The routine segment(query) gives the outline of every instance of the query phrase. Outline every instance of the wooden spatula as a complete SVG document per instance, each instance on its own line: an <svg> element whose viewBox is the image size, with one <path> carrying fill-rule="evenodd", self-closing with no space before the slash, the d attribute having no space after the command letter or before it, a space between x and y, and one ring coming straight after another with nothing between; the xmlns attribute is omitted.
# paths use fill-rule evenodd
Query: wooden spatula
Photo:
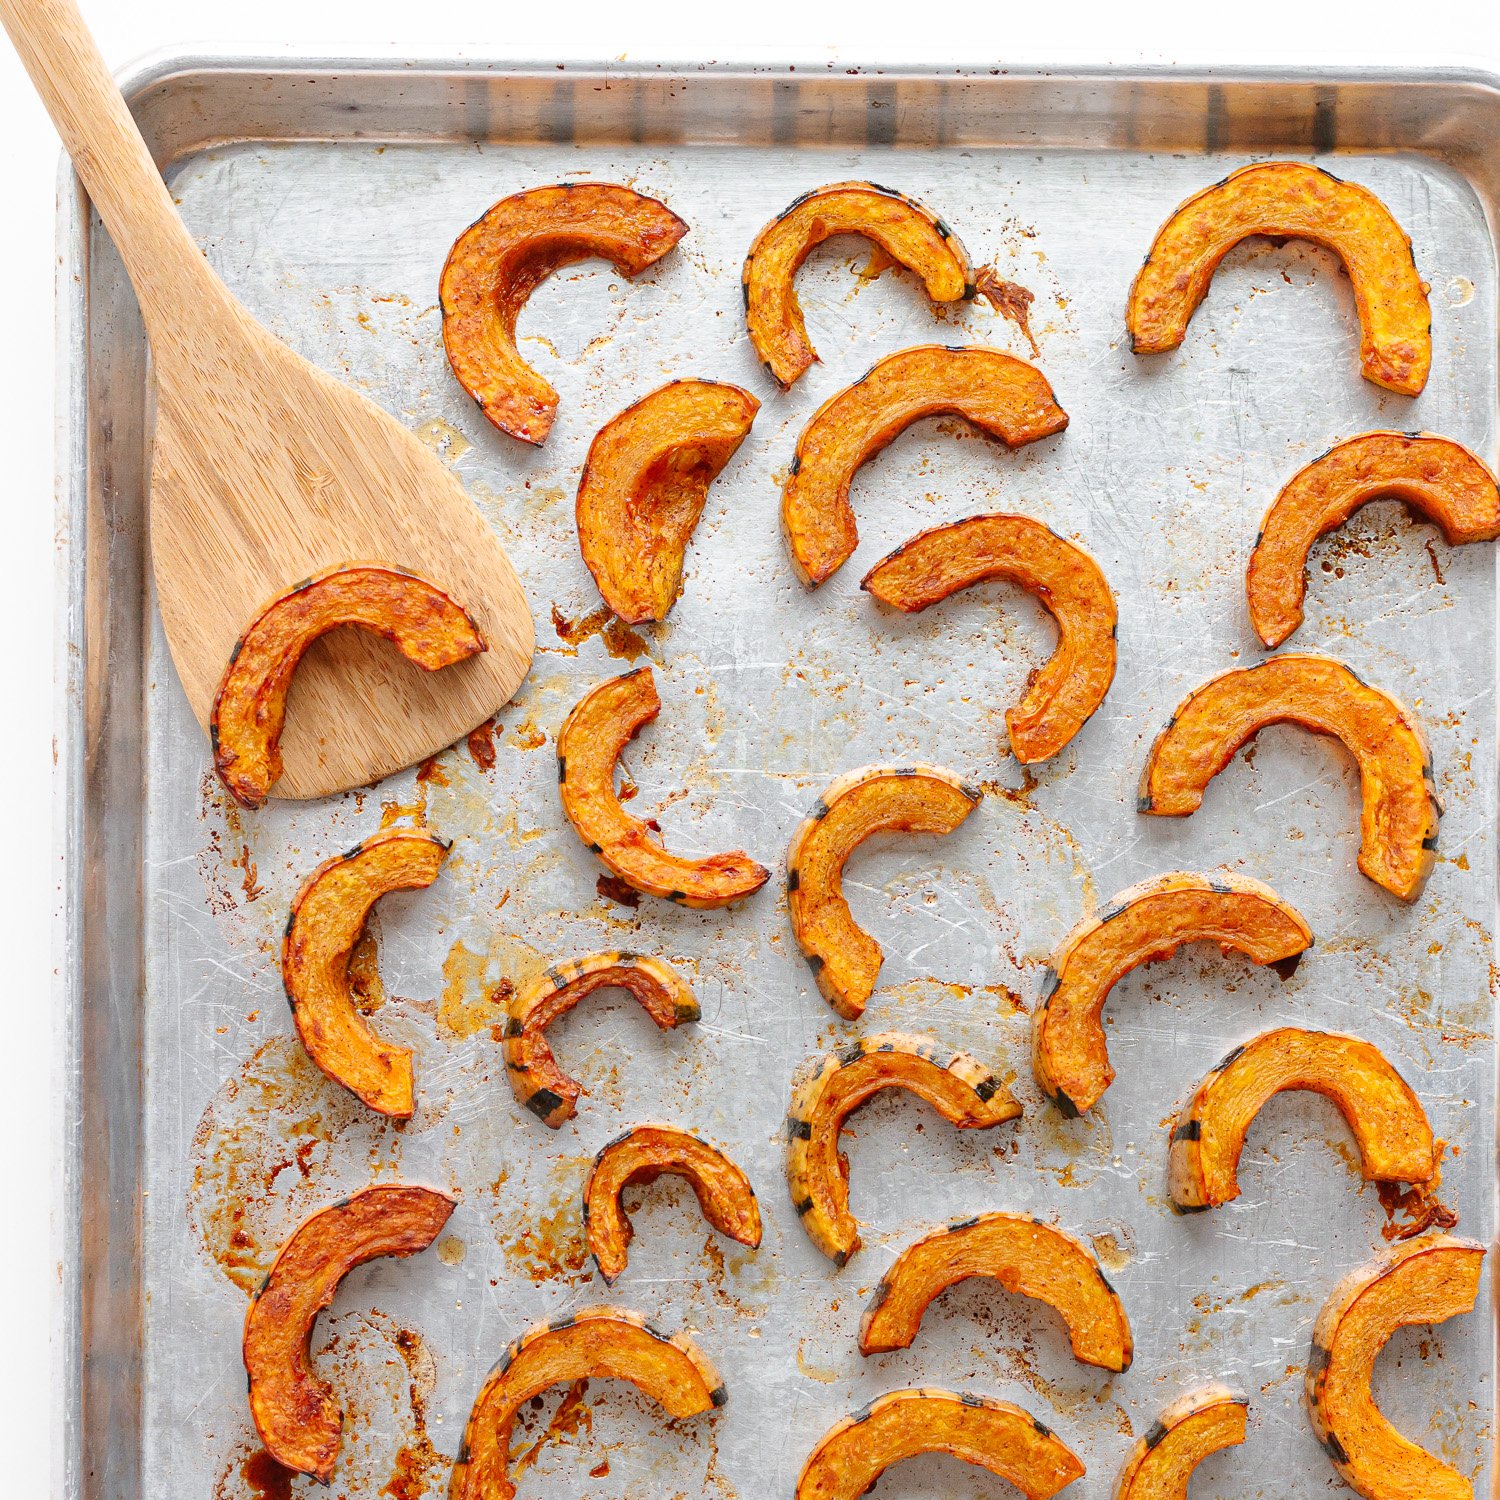
<svg viewBox="0 0 1500 1500"><path fill-rule="evenodd" d="M518 581L495 535L433 452L373 404L294 354L251 317L212 271L181 221L121 95L72 0L0 0L0 14L128 271L142 310L151 346L157 396L149 530L157 594L175 663L194 712L206 727L216 688L236 640L265 603L309 575L349 561L395 563L430 580L471 611L489 647L488 652L431 675L411 666L388 643L353 629L337 630L313 646L296 675L283 742L285 770L274 794L308 798L372 782L455 741L504 706L530 667L533 622Z"/></svg>

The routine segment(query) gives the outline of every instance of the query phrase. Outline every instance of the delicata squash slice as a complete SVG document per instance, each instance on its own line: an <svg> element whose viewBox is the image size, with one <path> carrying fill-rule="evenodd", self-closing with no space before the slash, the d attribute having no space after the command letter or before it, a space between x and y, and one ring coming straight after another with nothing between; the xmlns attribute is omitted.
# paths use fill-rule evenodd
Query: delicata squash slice
<svg viewBox="0 0 1500 1500"><path fill-rule="evenodd" d="M1417 271L1410 240L1384 204L1370 191L1303 162L1274 162L1246 166L1182 203L1159 231L1131 290L1126 316L1134 352L1142 355L1176 349L1222 258L1239 242L1252 235L1310 240L1341 257L1353 288L1361 329L1361 371L1367 380L1398 393L1415 396L1424 389L1431 363L1430 310L1426 286Z"/></svg>
<svg viewBox="0 0 1500 1500"><path fill-rule="evenodd" d="M752 895L769 877L769 871L741 851L694 859L673 855L653 840L651 826L626 812L614 788L614 767L625 745L661 711L651 667L645 667L607 681L590 690L571 711L558 737L558 779L563 808L582 840L614 874L636 890L694 908L716 908Z"/></svg>
<svg viewBox="0 0 1500 1500"><path fill-rule="evenodd" d="M1242 1444L1246 1438L1248 1398L1218 1383L1191 1392L1172 1403L1133 1446L1115 1487L1113 1500L1187 1500L1192 1473L1208 1455Z"/></svg>
<svg viewBox="0 0 1500 1500"><path fill-rule="evenodd" d="M1280 646L1302 623L1306 584L1305 571L1311 546L1321 536L1341 526L1363 505L1381 499L1400 499L1439 528L1450 546L1500 538L1500 490L1495 477L1478 457L1453 440L1422 433L1376 431L1342 442L1299 471L1280 491L1264 519L1247 570L1247 596L1252 625L1267 647Z"/></svg>
<svg viewBox="0 0 1500 1500"><path fill-rule="evenodd" d="M793 1205L811 1241L841 1267L860 1246L858 1224L849 1207L848 1163L839 1148L839 1135L847 1117L882 1089L903 1088L933 1106L948 1122L961 1129L988 1129L1019 1117L1021 1108L1000 1079L969 1054L947 1050L928 1039L899 1032L869 1036L804 1064L793 1081L792 1101L786 1124L788 1183Z"/></svg>
<svg viewBox="0 0 1500 1500"><path fill-rule="evenodd" d="M1390 1337L1401 1327L1439 1323L1474 1309L1485 1248L1476 1242L1438 1234L1392 1246L1339 1284L1316 1320L1305 1381L1305 1395L1314 1430L1344 1480L1368 1500L1472 1500L1471 1480L1400 1434L1377 1408L1370 1388L1375 1361Z"/></svg>
<svg viewBox="0 0 1500 1500"><path fill-rule="evenodd" d="M1021 701L1005 713L1012 751L1023 764L1050 759L1073 738L1102 703L1115 674L1117 610L1114 596L1098 565L1084 550L1030 517L992 513L922 532L886 557L866 575L860 586L886 605L917 613L961 590L994 579L1016 584L1034 594L1055 620L1059 637L1052 658L1031 676Z"/></svg>
<svg viewBox="0 0 1500 1500"><path fill-rule="evenodd" d="M1217 1207L1238 1197L1237 1166L1250 1125L1267 1101L1282 1090L1308 1090L1333 1100L1345 1118L1360 1150L1362 1175L1366 1181L1426 1183L1438 1169L1433 1136L1425 1111L1411 1088L1377 1048L1357 1038L1295 1028L1281 1028L1264 1033L1231 1052L1205 1077L1171 1131L1169 1182L1172 1200L1181 1212Z"/></svg>
<svg viewBox="0 0 1500 1500"><path fill-rule="evenodd" d="M513 1342L489 1374L472 1408L450 1482L450 1500L511 1500L517 1489L508 1472L512 1431L517 1414L532 1399L554 1386L592 1379L626 1379L663 1407L669 1417L680 1421L724 1406L727 1394L716 1370L687 1335L661 1333L633 1311L598 1305L536 1325Z"/></svg>
<svg viewBox="0 0 1500 1500"><path fill-rule="evenodd" d="M843 866L856 848L874 833L891 831L945 835L955 830L978 804L982 794L949 771L934 766L917 765L904 767L870 767L848 773L831 783L794 835L787 856L788 905L795 939L815 973L820 991L844 1019L859 1018L873 990L883 961L881 945L855 923L842 890Z"/></svg>
<svg viewBox="0 0 1500 1500"><path fill-rule="evenodd" d="M1073 1119L1091 1109L1114 1079L1101 1012L1112 988L1124 975L1143 964L1170 957L1186 942L1216 942L1226 955L1234 950L1289 977L1303 952L1313 945L1313 935L1302 917L1267 886L1241 875L1173 872L1121 892L1103 910L1079 923L1057 951L1044 975L1041 998L1033 1019L1033 1068L1040 1087L1065 1116Z"/></svg>
<svg viewBox="0 0 1500 1500"><path fill-rule="evenodd" d="M1065 1322L1074 1356L1082 1362L1119 1373L1129 1368L1133 1358L1133 1337L1121 1301L1094 1255L1077 1239L1024 1213L994 1212L956 1223L921 1238L904 1250L879 1282L861 1321L860 1348L865 1356L911 1346L929 1303L950 1287L973 1276L994 1279L1008 1292L1036 1299L1053 1307Z"/></svg>
<svg viewBox="0 0 1500 1500"><path fill-rule="evenodd" d="M249 1383L249 1405L257 1431L270 1456L284 1467L328 1482L338 1454L343 1414L330 1387L311 1370L309 1351L316 1317L329 1305L345 1275L355 1267L381 1256L407 1257L426 1248L442 1229L456 1205L448 1195L418 1186L391 1184L370 1187L313 1215L288 1239L252 1302L244 1327L243 1356Z"/></svg>
<svg viewBox="0 0 1500 1500"><path fill-rule="evenodd" d="M941 415L961 416L1012 449L1061 432L1069 422L1045 377L1034 366L989 348L928 345L897 352L878 362L866 375L822 404L801 433L782 493L782 519L797 576L807 585L820 585L850 557L859 540L849 491L857 470L919 419Z"/></svg>
<svg viewBox="0 0 1500 1500"><path fill-rule="evenodd" d="M615 184L580 182L534 188L503 199L460 235L450 253L440 279L443 341L454 374L496 428L537 446L547 438L560 400L551 385L522 360L516 344L516 322L531 293L557 269L591 258L607 259L623 276L634 277L664 257L685 235L689 227L660 201Z"/></svg>
<svg viewBox="0 0 1500 1500"><path fill-rule="evenodd" d="M1415 901L1434 865L1440 813L1426 741L1412 717L1398 702L1335 661L1320 656L1288 654L1221 674L1195 691L1178 708L1149 753L1140 784L1139 811L1159 816L1188 816L1200 806L1206 786L1260 730L1270 724L1287 723L1340 740L1355 759L1361 775L1361 844L1357 866L1368 878L1406 902Z"/></svg>
<svg viewBox="0 0 1500 1500"><path fill-rule="evenodd" d="M355 625L391 640L406 658L426 671L440 670L486 650L485 642L468 612L432 584L400 569L376 564L354 564L336 568L302 582L268 604L238 640L218 688L211 711L210 734L217 775L236 800L250 809L263 806L283 769L279 746L291 682L303 655L316 639L339 626Z"/></svg>

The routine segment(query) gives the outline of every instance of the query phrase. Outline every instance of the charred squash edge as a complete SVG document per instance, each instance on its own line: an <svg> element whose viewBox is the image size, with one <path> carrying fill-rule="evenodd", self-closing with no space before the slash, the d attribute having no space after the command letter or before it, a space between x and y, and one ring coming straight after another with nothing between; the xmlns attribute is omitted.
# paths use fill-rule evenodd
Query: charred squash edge
<svg viewBox="0 0 1500 1500"><path fill-rule="evenodd" d="M1175 1436L1186 1423L1200 1417L1210 1418L1212 1443L1193 1461L1193 1470L1208 1455L1245 1442L1248 1398L1224 1385L1214 1383L1185 1394L1168 1406L1131 1450L1114 1489L1113 1500L1178 1500L1183 1492L1179 1471L1173 1469L1165 1486L1149 1472L1157 1460L1174 1458L1173 1450L1178 1440Z"/></svg>

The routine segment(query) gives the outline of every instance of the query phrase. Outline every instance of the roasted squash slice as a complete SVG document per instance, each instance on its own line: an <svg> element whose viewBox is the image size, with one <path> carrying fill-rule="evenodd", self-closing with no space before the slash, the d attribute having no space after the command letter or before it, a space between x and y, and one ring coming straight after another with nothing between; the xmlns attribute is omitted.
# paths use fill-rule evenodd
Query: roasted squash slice
<svg viewBox="0 0 1500 1500"><path fill-rule="evenodd" d="M919 1239L902 1252L878 1284L861 1322L860 1349L865 1356L911 1346L929 1304L951 1286L974 1276L994 1279L1008 1292L1043 1301L1055 1309L1067 1326L1072 1352L1079 1361L1116 1372L1128 1370L1133 1358L1133 1338L1122 1303L1094 1255L1077 1239L1026 1214L994 1212L953 1224Z"/></svg>
<svg viewBox="0 0 1500 1500"><path fill-rule="evenodd" d="M1361 326L1361 369L1365 378L1387 389L1413 397L1424 389L1431 363L1430 309L1425 285L1416 268L1410 240L1380 199L1368 190L1303 162L1274 162L1247 166L1182 203L1159 231L1131 290L1126 316L1134 352L1142 355L1176 349L1222 258L1239 242L1252 235L1310 240L1340 255L1349 276Z"/></svg>
<svg viewBox="0 0 1500 1500"><path fill-rule="evenodd" d="M1295 1028L1268 1031L1228 1054L1201 1083L1171 1131L1169 1180L1172 1200L1181 1212L1217 1207L1238 1197L1237 1168L1248 1130L1262 1107L1278 1092L1307 1089L1335 1102L1356 1138L1365 1181L1423 1183L1430 1181L1438 1168L1433 1135L1423 1107L1410 1087L1376 1047L1357 1038Z"/></svg>
<svg viewBox="0 0 1500 1500"><path fill-rule="evenodd" d="M509 1080L518 1101L554 1130L574 1114L584 1087L561 1070L545 1034L548 1026L596 989L616 988L628 991L662 1031L699 1020L701 1010L689 985L663 960L615 949L547 968L511 999L502 1042Z"/></svg>
<svg viewBox="0 0 1500 1500"><path fill-rule="evenodd" d="M590 690L571 711L558 737L558 776L563 809L583 841L613 873L633 889L693 908L716 908L752 895L769 879L769 871L741 851L694 859L672 855L653 840L651 826L626 812L614 788L615 765L625 745L661 711L651 667L645 667L607 681Z"/></svg>
<svg viewBox="0 0 1500 1500"><path fill-rule="evenodd" d="M760 406L755 397L736 386L699 380L678 380L646 396L607 423L592 441L577 493L576 518L581 554L606 604L622 620L629 623L664 620L681 591L685 549L704 508L707 489L742 443Z"/></svg>
<svg viewBox="0 0 1500 1500"><path fill-rule="evenodd" d="M1390 1337L1401 1327L1439 1323L1474 1309L1485 1248L1476 1242L1443 1235L1430 1235L1391 1247L1341 1281L1316 1320L1304 1388L1314 1430L1344 1480L1368 1500L1471 1500L1473 1486L1465 1476L1397 1432L1376 1406L1370 1387L1375 1361Z"/></svg>
<svg viewBox="0 0 1500 1500"><path fill-rule="evenodd" d="M1450 545L1500 538L1500 491L1495 477L1478 457L1453 440L1426 434L1378 431L1345 440L1299 471L1280 491L1263 521L1247 570L1247 595L1252 625L1267 647L1279 646L1301 625L1306 587L1305 570L1310 549L1319 537L1341 526L1363 505L1381 499L1399 499L1437 525Z"/></svg>
<svg viewBox="0 0 1500 1500"><path fill-rule="evenodd" d="M599 1305L537 1324L512 1343L488 1376L472 1408L450 1482L450 1500L511 1500L517 1490L507 1471L511 1436L516 1417L527 1402L554 1386L592 1379L627 1379L663 1407L670 1418L681 1420L724 1406L727 1394L716 1370L687 1335L660 1333L635 1312Z"/></svg>
<svg viewBox="0 0 1500 1500"><path fill-rule="evenodd" d="M339 1451L343 1413L330 1387L311 1370L309 1350L316 1318L331 1302L343 1277L353 1268L378 1257L412 1255L426 1248L437 1237L456 1205L448 1195L419 1186L392 1184L373 1186L314 1214L286 1242L251 1304L244 1327L243 1356L248 1377L250 1413L266 1450L284 1467L328 1482Z"/></svg>
<svg viewBox="0 0 1500 1500"><path fill-rule="evenodd" d="M950 1051L925 1038L897 1032L869 1036L804 1064L793 1081L792 1101L786 1124L788 1183L793 1204L811 1241L841 1267L860 1246L858 1224L849 1207L848 1164L838 1143L846 1117L883 1089L904 1088L934 1107L948 1121L959 1129L988 1129L1019 1117L1022 1108L998 1077L967 1053Z"/></svg>
<svg viewBox="0 0 1500 1500"><path fill-rule="evenodd" d="M596 1158L585 1185L583 1214L590 1250L605 1282L613 1283L626 1268L633 1230L620 1198L630 1184L653 1182L661 1175L679 1175L691 1184L704 1217L717 1231L750 1248L758 1247L763 1233L756 1195L745 1173L721 1151L700 1138L672 1125L651 1123L632 1127L607 1144Z"/></svg>
<svg viewBox="0 0 1500 1500"><path fill-rule="evenodd" d="M747 326L756 355L783 389L787 389L818 359L808 336L794 281L797 272L814 247L838 235L861 235L922 280L932 301L942 303L972 298L976 291L966 251L943 220L919 203L896 191L866 182L842 182L805 193L759 233L743 266L742 284Z"/></svg>
<svg viewBox="0 0 1500 1500"><path fill-rule="evenodd" d="M623 276L634 277L663 258L685 236L689 227L660 201L615 184L576 182L530 189L501 200L457 238L439 280L443 341L453 373L496 428L524 441L540 446L552 427L559 399L553 387L521 359L516 342L517 320L532 292L557 269L591 258L607 259Z"/></svg>
<svg viewBox="0 0 1500 1500"><path fill-rule="evenodd" d="M238 640L218 687L211 712L210 733L217 775L236 800L248 808L261 808L283 769L279 746L291 682L303 655L316 639L339 626L357 626L391 640L408 660L427 671L440 670L487 649L471 615L432 584L403 570L376 564L353 564L328 571L302 582L268 604Z"/></svg>
<svg viewBox="0 0 1500 1500"><path fill-rule="evenodd" d="M1057 951L1044 975L1040 1002L1034 1014L1033 1065L1038 1084L1066 1117L1075 1118L1091 1109L1114 1079L1102 1018L1103 1006L1117 980L1140 965L1170 957L1186 942L1216 942L1226 955L1234 950L1289 977L1303 952L1313 944L1313 934L1298 913L1261 882L1231 874L1204 875L1173 872L1121 892L1106 908L1078 924Z"/></svg>
<svg viewBox="0 0 1500 1500"><path fill-rule="evenodd" d="M1170 1405L1131 1450L1115 1487L1114 1500L1187 1500L1192 1473L1207 1456L1245 1441L1248 1398L1217 1383L1185 1395Z"/></svg>
<svg viewBox="0 0 1500 1500"><path fill-rule="evenodd" d="M1369 685L1342 664L1319 656L1288 654L1219 675L1199 688L1180 705L1150 751L1140 782L1139 811L1160 816L1188 816L1200 806L1206 786L1264 726L1286 722L1342 741L1359 766L1362 790L1361 843L1357 867L1370 879L1406 902L1415 901L1434 865L1440 813L1427 743L1412 717L1394 698Z"/></svg>
<svg viewBox="0 0 1500 1500"><path fill-rule="evenodd" d="M1061 432L1069 422L1045 377L1034 366L989 348L928 345L900 351L878 362L863 378L823 402L801 433L783 490L782 519L797 576L807 585L820 585L849 558L858 543L858 530L848 493L857 470L920 418L942 415L960 415L1012 449Z"/></svg>
<svg viewBox="0 0 1500 1500"><path fill-rule="evenodd" d="M1115 674L1117 610L1114 595L1096 562L1084 550L1033 519L1018 515L990 514L931 529L911 539L868 572L860 586L882 602L908 612L919 612L965 588L994 579L1016 584L1034 594L1057 622L1058 642L1050 661L1031 675L1021 702L1005 713L1012 751L1023 764L1050 759L1073 738L1102 703Z"/></svg>
<svg viewBox="0 0 1500 1500"><path fill-rule="evenodd" d="M870 767L844 774L830 785L794 834L787 856L788 907L797 944L813 969L820 990L841 1017L852 1020L862 1015L884 961L881 945L855 923L842 890L843 867L854 850L874 833L890 831L945 835L955 830L978 804L982 794L950 772L935 766L918 765L903 767Z"/></svg>
<svg viewBox="0 0 1500 1500"><path fill-rule="evenodd" d="M796 1500L856 1500L870 1490L886 1471L901 1460L929 1453L946 1453L991 1472L1013 1484L1027 1500L1048 1500L1085 1473L1084 1466L1049 1428L1017 1406L985 1396L928 1388L888 1392L834 1426L821 1440L803 1467L796 1489Z"/></svg>
<svg viewBox="0 0 1500 1500"><path fill-rule="evenodd" d="M310 1057L329 1078L351 1091L375 1112L403 1120L414 1112L411 1050L385 1043L369 1028L355 1006L348 978L349 957L364 931L369 912L377 900L390 891L424 888L436 880L449 845L432 835L395 829L375 836L322 864L305 882L294 901L283 941L283 982L298 1033Z"/></svg>

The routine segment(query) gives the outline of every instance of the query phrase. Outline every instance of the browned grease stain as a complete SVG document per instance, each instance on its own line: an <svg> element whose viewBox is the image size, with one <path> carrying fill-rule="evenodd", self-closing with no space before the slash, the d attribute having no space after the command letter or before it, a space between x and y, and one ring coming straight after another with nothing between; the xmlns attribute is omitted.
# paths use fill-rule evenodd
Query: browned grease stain
<svg viewBox="0 0 1500 1500"><path fill-rule="evenodd" d="M540 748L546 744L546 735L531 718L526 718L512 730L512 741L518 749L531 750Z"/></svg>
<svg viewBox="0 0 1500 1500"><path fill-rule="evenodd" d="M1097 1258L1106 1271L1116 1272L1123 1271L1130 1263L1132 1257L1128 1248L1122 1244L1118 1235L1113 1232L1104 1232L1091 1235L1090 1239Z"/></svg>
<svg viewBox="0 0 1500 1500"><path fill-rule="evenodd" d="M583 1225L581 1185L592 1158L585 1156L563 1156L551 1164L552 1185L544 1203L538 1191L529 1202L519 1205L496 1224L497 1238L517 1270L538 1286L556 1277L576 1282L587 1278L588 1249Z"/></svg>
<svg viewBox="0 0 1500 1500"><path fill-rule="evenodd" d="M494 721L487 721L470 732L467 738L467 747L472 758L480 769L487 772L494 769L496 762L496 750L494 740Z"/></svg>
<svg viewBox="0 0 1500 1500"><path fill-rule="evenodd" d="M516 988L545 966L541 957L530 947L513 938L495 934L482 954L472 950L461 940L455 941L443 962L444 987L438 1003L439 1032L454 1039L465 1039L485 1028L500 1027Z"/></svg>
<svg viewBox="0 0 1500 1500"><path fill-rule="evenodd" d="M443 787L450 785L446 772L439 763L438 757L434 755L426 758L419 765L416 775L416 781L419 786L433 784Z"/></svg>
<svg viewBox="0 0 1500 1500"><path fill-rule="evenodd" d="M1035 298L1034 293L1017 283L1001 278L993 267L981 267L975 279L976 293L985 298L998 313L1016 325L1028 342L1034 357L1039 356L1040 351L1030 325L1030 310Z"/></svg>
<svg viewBox="0 0 1500 1500"><path fill-rule="evenodd" d="M209 911L219 915L257 899L265 891L258 879L257 867L244 832L238 806L225 791L212 771L204 774L200 789L200 817L208 826L208 844L197 856L198 869L207 889ZM222 834L210 821L215 812L222 815L224 826ZM238 871L239 897L234 892L231 871ZM231 855L225 848L226 837L239 851Z"/></svg>
<svg viewBox="0 0 1500 1500"><path fill-rule="evenodd" d="M620 878L611 874L602 874L596 880L596 893L602 898L630 908L637 908L640 903L640 894Z"/></svg>
<svg viewBox="0 0 1500 1500"><path fill-rule="evenodd" d="M601 606L590 613L575 620L567 618L555 603L551 607L552 622L558 637L570 646L576 646L595 636L601 637L610 656L633 661L647 652L647 644L642 637L614 615L608 606Z"/></svg>
<svg viewBox="0 0 1500 1500"><path fill-rule="evenodd" d="M562 1442L581 1433L592 1433L592 1413L585 1402L589 1381L585 1378L570 1385L540 1436L528 1446L517 1452L513 1451L508 1461L511 1479L515 1479L535 1462L542 1448L552 1442Z"/></svg>
<svg viewBox="0 0 1500 1500"><path fill-rule="evenodd" d="M1381 1227L1382 1238L1388 1242L1403 1241L1414 1237L1430 1229L1445 1230L1457 1226L1459 1215L1440 1201L1437 1195L1442 1181L1442 1158L1447 1146L1446 1142L1438 1140L1436 1154L1437 1165L1431 1182L1402 1188L1401 1184L1385 1182L1377 1184L1378 1197L1387 1221Z"/></svg>
<svg viewBox="0 0 1500 1500"><path fill-rule="evenodd" d="M240 1466L240 1475L254 1500L291 1500L294 1472L277 1463L265 1449L258 1449L246 1457Z"/></svg>
<svg viewBox="0 0 1500 1500"><path fill-rule="evenodd" d="M232 801L226 800L225 809L226 825L230 835L239 845L239 852L229 863L242 872L241 889L246 902L254 901L263 893L264 887L259 883L257 867L244 831L238 808Z"/></svg>
<svg viewBox="0 0 1500 1500"><path fill-rule="evenodd" d="M427 1400L436 1384L435 1364L420 1335L405 1327L396 1329L393 1342L407 1369L412 1427L398 1448L390 1478L378 1493L394 1500L420 1500L429 1493L429 1484L449 1468L449 1459L435 1448L427 1430Z"/></svg>

